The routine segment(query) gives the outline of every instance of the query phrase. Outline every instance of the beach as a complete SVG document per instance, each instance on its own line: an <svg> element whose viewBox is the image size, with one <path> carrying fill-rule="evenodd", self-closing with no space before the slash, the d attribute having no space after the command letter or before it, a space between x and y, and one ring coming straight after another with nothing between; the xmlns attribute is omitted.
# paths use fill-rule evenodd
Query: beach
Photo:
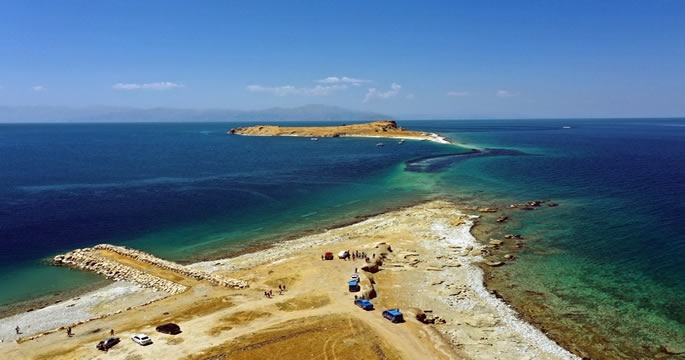
<svg viewBox="0 0 685 360"><path fill-rule="evenodd" d="M466 211L449 202L437 200L380 214L353 224L277 243L269 248L231 258L187 265L187 269L248 282L248 288L233 288L153 269L152 273L188 287L186 291L173 295L122 282L66 302L0 320L0 352L17 359L134 359L157 358L179 359L260 358L331 358L347 359L366 358L410 359L423 358L448 359L523 359L527 358L570 359L576 357L559 346L534 327L522 321L510 307L483 287L483 272L479 267L485 246L477 243L469 230L478 220L477 213ZM109 334L111 328L122 341L105 353L94 346ZM175 322L183 329L180 335L168 335L156 332L154 327L166 322ZM406 322L394 324L380 316L385 309L400 309ZM355 295L369 297L375 310L366 311L354 305ZM147 346L136 345L130 338L135 333L149 334L154 343ZM347 289L352 273L360 277L361 292L352 293ZM355 259L343 260L336 255L344 249L355 255ZM335 260L322 260L324 252L333 252ZM426 324L416 319L425 315L433 324ZM71 327L73 336L67 337L66 328ZM131 266L150 267L129 261ZM16 326L20 327L22 334L13 333ZM379 260L378 272L371 266Z"/></svg>

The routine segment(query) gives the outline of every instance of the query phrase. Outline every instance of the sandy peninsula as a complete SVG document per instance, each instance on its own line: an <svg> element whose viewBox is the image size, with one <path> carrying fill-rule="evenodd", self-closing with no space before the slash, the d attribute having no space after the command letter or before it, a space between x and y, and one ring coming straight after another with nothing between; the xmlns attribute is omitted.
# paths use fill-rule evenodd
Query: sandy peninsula
<svg viewBox="0 0 685 360"><path fill-rule="evenodd" d="M534 327L520 320L517 314L483 287L483 274L477 263L483 262L482 249L469 231L479 217L466 214L454 204L439 200L381 214L353 224L282 242L266 249L232 258L181 266L146 255L130 255L127 249L107 245L79 250L89 257L89 264L112 261L114 265L104 265L103 275L122 280L121 272L147 275L115 283L109 287L53 306L0 320L0 353L12 359L361 359L571 359L576 357L556 344ZM105 353L94 348L98 341L108 336L111 329L122 341ZM183 333L170 335L155 332L155 326L167 322L179 324ZM385 309L400 309L406 322L393 324L381 315ZM131 335L143 332L153 338L153 344L143 347L131 341ZM355 295L369 297L375 309L367 311L354 305ZM348 284L353 273L360 277L360 292L350 292ZM341 260L337 255L344 249L355 255L353 259ZM72 252L59 259L79 262L80 256ZM179 285L161 287L155 278ZM327 251L336 254L333 260L321 259ZM108 273L109 266L117 266L117 273ZM67 336L66 327L71 327L73 336ZM21 334L16 334L15 326L20 326Z"/></svg>
<svg viewBox="0 0 685 360"><path fill-rule="evenodd" d="M329 137L358 137L391 138L431 141L447 144L450 144L449 140L437 134L418 131L408 130L398 126L396 122L392 120L386 120L360 124L354 124L335 126L305 127L284 127L272 125L260 125L242 128L232 129L227 133L237 135L262 136L290 136L309 137L315 139Z"/></svg>

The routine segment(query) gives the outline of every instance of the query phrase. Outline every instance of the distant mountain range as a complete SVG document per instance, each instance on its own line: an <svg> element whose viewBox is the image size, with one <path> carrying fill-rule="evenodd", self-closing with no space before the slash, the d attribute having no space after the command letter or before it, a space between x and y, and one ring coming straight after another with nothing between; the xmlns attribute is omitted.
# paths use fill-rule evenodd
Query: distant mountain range
<svg viewBox="0 0 685 360"><path fill-rule="evenodd" d="M335 106L321 105L306 105L301 107L289 108L281 108L277 107L268 109L247 111L227 109L211 109L205 110L166 108L152 108L148 109L136 108L99 106L80 108L45 106L0 106L0 122L11 122L15 123L28 122L170 122L193 121L325 121L366 121L388 119L392 117L383 114L350 110Z"/></svg>

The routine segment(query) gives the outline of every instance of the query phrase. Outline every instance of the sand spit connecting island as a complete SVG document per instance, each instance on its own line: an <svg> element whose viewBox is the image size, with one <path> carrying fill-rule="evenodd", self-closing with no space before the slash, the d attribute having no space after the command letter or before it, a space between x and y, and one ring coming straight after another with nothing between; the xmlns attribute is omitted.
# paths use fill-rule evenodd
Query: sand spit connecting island
<svg viewBox="0 0 685 360"><path fill-rule="evenodd" d="M118 281L106 288L54 305L0 320L0 353L12 359L269 359L275 358L368 359L570 359L576 357L553 342L537 329L519 319L515 312L485 289L479 262L484 262L483 251L487 246L478 244L469 231L479 217L467 214L453 203L436 200L375 216L354 224L278 243L267 249L231 258L182 266L133 249L108 245L76 250L56 257L57 264L93 271ZM122 340L106 352L97 350L95 345L111 333ZM154 327L169 322L177 323L183 332L173 335L156 332ZM404 314L404 322L394 323L381 316L385 309L397 309ZM131 335L143 332L152 338L152 345L141 346L131 341ZM373 310L365 310L355 305L355 296L369 299L373 304ZM359 292L350 292L350 282L356 275L359 279ZM332 260L325 260L328 251L334 255Z"/></svg>

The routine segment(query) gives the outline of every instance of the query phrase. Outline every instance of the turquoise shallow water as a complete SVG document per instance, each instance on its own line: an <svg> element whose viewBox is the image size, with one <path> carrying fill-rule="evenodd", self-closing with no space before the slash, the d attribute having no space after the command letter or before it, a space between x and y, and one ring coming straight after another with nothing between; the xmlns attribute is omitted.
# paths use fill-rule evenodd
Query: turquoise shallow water
<svg viewBox="0 0 685 360"><path fill-rule="evenodd" d="M501 226L478 226L488 237L519 232L527 242L516 262L497 270L492 286L526 314L528 310L538 325L591 355L607 358L633 358L658 353L660 345L684 346L683 259L685 255L685 228L679 218L684 206L685 182L685 119L607 120L403 121L403 127L441 133L468 148L415 141L376 147L377 139L337 139L267 138L227 136L225 130L246 124L115 124L0 125L0 240L7 251L0 255L0 278L9 290L0 294L1 306L36 296L53 294L98 281L96 276L45 265L44 260L60 252L104 242L133 246L173 260L182 261L219 256L320 228L433 197L450 198L460 203L497 206L505 210L508 204L536 199L558 202L560 207L508 212L512 220ZM471 147L490 150L477 156L463 155Z"/></svg>

